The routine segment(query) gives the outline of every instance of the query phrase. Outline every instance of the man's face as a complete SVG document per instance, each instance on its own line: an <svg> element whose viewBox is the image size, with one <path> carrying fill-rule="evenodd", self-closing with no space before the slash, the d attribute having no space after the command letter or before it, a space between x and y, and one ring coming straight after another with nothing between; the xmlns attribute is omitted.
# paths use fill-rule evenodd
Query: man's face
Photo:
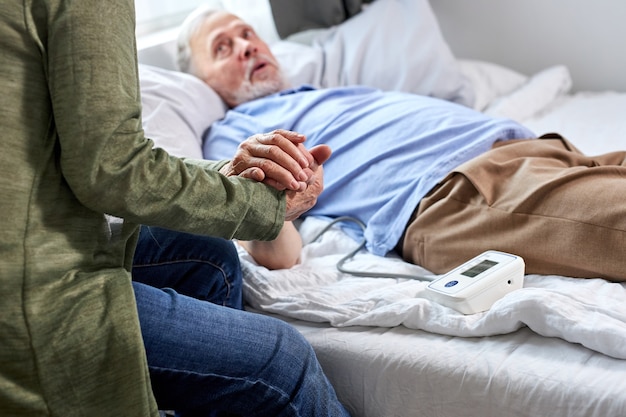
<svg viewBox="0 0 626 417"><path fill-rule="evenodd" d="M266 43L259 38L250 26L237 17L225 12L218 12L211 15L204 21L191 39L190 46L192 51L194 71L201 79L215 90L231 108L241 103L274 93L284 89L286 85L278 64Z"/></svg>

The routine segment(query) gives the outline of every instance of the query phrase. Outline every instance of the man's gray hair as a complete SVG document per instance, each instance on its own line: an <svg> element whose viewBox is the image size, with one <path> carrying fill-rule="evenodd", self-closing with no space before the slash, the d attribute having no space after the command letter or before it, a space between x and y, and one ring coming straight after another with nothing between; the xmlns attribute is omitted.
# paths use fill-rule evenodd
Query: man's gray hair
<svg viewBox="0 0 626 417"><path fill-rule="evenodd" d="M190 42L199 29L201 24L211 15L219 11L218 9L213 8L206 6L200 6L187 17L181 25L177 40L177 61L178 69L182 72L188 73L199 76L196 72L194 65Z"/></svg>

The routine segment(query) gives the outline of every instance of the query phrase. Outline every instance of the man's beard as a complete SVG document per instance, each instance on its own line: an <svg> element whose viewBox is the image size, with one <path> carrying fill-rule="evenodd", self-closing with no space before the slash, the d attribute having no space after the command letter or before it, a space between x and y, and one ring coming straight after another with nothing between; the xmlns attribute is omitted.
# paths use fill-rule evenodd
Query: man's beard
<svg viewBox="0 0 626 417"><path fill-rule="evenodd" d="M236 91L231 92L231 100L237 105L281 91L289 87L289 84L280 69L277 62L266 55L262 55L261 58L268 62L271 62L277 70L274 76L264 80L258 80L253 84L251 81L251 74L256 64L256 60L250 60L245 79L237 89Z"/></svg>

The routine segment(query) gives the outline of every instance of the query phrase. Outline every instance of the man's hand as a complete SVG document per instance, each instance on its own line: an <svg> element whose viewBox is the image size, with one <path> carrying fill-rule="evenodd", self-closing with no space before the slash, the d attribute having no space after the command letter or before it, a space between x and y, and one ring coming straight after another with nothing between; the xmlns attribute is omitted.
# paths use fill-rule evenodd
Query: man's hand
<svg viewBox="0 0 626 417"><path fill-rule="evenodd" d="M322 164L330 157L331 151L329 147L325 145L319 145L309 150L314 160L305 171L310 175L309 179L306 183L306 189L298 191L287 190L286 195L286 207L285 220L294 220L314 206L317 202L317 198L323 190L323 168Z"/></svg>
<svg viewBox="0 0 626 417"><path fill-rule="evenodd" d="M238 175L263 182L280 190L286 190L286 201L285 224L277 238L272 241L249 241L240 243L259 264L271 269L289 268L297 263L302 246L302 241L297 230L291 222L315 205L317 198L323 189L323 169L322 165L330 156L332 152L327 145L319 145L307 151L299 140L304 140L304 136L286 131L276 131L269 135L279 135L268 138L261 135L253 136L247 140L247 145L241 146L238 152L244 161L239 166L235 163L228 166L225 175ZM275 158L270 161L276 163L284 158L293 162L304 175L299 177L304 179L296 183L297 187L290 187L279 181L271 174L264 171L267 167L276 168L273 164L263 162L266 155L271 155ZM267 149L264 155L252 157L261 149L268 146L278 146L280 150ZM299 158L301 154L307 162L306 167L296 161L293 155ZM292 143L296 149L295 154L293 148L285 144L282 139L290 140L295 139ZM294 173L279 163L292 177L287 176L287 181L292 181ZM234 167L245 167L239 174ZM285 155L285 148L281 148L280 144L285 145L287 150ZM278 258L277 253L282 254Z"/></svg>
<svg viewBox="0 0 626 417"><path fill-rule="evenodd" d="M295 132L284 130L276 130L270 133L254 135L242 142L239 146L231 162L220 169L220 173L227 176L241 176L262 182L279 190L305 190L311 175L310 165L315 162L312 155L302 144L305 140L305 136Z"/></svg>
<svg viewBox="0 0 626 417"><path fill-rule="evenodd" d="M286 221L281 231L274 241L255 241L239 242L258 263L270 269L277 269L290 268L298 262L302 247L302 239L291 221ZM323 188L323 163L330 157L331 151L327 145L313 147L310 151L314 161L309 168L311 176L304 191L286 191L287 200L286 220L295 219L314 205Z"/></svg>

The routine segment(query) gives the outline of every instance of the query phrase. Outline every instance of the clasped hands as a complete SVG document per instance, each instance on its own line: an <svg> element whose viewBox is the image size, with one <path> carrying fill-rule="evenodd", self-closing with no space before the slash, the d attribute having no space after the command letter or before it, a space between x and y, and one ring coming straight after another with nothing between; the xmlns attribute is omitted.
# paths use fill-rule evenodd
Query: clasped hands
<svg viewBox="0 0 626 417"><path fill-rule="evenodd" d="M332 150L326 145L319 145L307 150L304 146L305 136L295 132L280 129L269 133L253 135L241 143L231 161L219 170L225 176L240 176L258 181L279 190L286 190L286 207L285 220L294 220L315 205L317 198L323 189L323 169L322 164L330 157Z"/></svg>

